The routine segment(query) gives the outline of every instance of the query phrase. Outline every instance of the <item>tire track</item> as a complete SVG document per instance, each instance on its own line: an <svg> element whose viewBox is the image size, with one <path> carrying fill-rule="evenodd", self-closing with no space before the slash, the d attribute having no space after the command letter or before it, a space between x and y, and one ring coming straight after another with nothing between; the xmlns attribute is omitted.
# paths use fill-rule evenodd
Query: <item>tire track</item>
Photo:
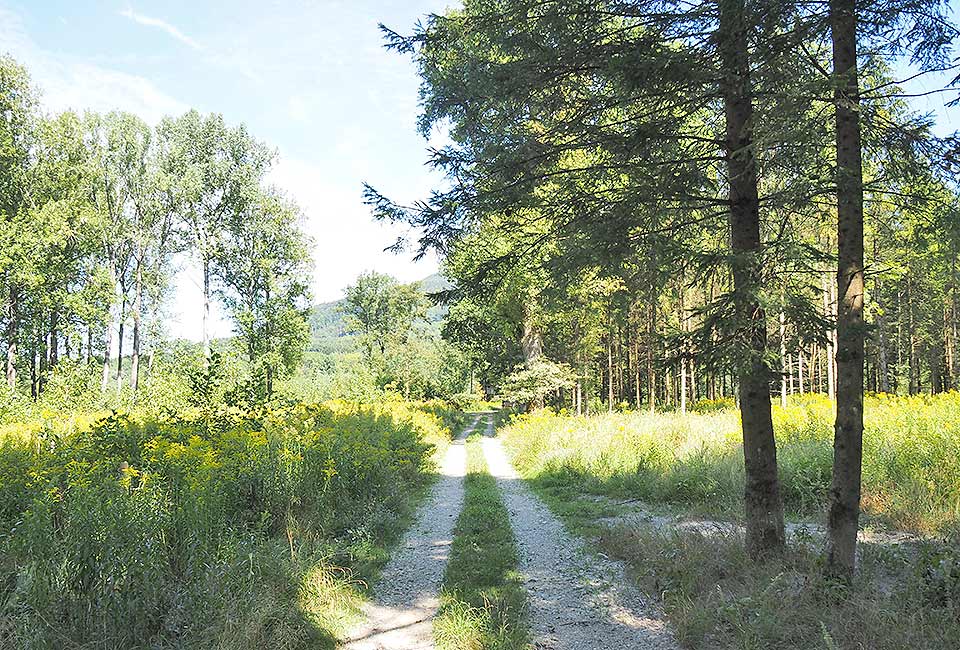
<svg viewBox="0 0 960 650"><path fill-rule="evenodd" d="M599 556L587 554L581 541L568 533L562 524L519 478L507 457L500 441L494 437L493 422L490 418L482 444L489 470L496 478L509 513L519 551L519 565L528 595L530 626L535 648L545 650L673 650L679 647L658 611L645 602L641 594L632 586L622 564Z"/></svg>
<svg viewBox="0 0 960 650"><path fill-rule="evenodd" d="M469 427L465 428L446 452L440 471L440 475L425 504L421 507L414 525L407 531L399 548L387 564L377 584L374 601L363 607L367 618L341 643L342 650L425 650L434 648L432 622L439 605L438 595L453 538L453 529L463 504L466 463L465 438L474 430L481 419L478 415Z"/></svg>

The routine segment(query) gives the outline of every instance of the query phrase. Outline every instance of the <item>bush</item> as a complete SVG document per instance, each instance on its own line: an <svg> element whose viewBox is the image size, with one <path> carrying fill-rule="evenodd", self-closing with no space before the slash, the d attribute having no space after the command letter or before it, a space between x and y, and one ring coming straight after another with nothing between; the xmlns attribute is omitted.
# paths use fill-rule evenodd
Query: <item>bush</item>
<svg viewBox="0 0 960 650"><path fill-rule="evenodd" d="M411 494L429 481L433 449L450 437L439 416L398 402L364 408L337 402L326 406L295 404L247 412L226 408L210 414L155 420L114 413L77 432L52 439L44 425L0 438L0 647L53 648L94 644L98 647L209 647L235 637L235 646L332 647L334 634L347 616L315 601L323 597L355 610L357 581L369 578L385 559L384 544L397 534L400 520L409 513Z"/></svg>

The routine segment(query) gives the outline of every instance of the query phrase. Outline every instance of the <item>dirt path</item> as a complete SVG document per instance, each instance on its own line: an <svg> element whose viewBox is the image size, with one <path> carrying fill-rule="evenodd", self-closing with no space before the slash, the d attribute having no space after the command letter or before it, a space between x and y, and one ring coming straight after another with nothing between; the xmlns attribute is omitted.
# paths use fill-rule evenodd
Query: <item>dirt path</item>
<svg viewBox="0 0 960 650"><path fill-rule="evenodd" d="M597 556L587 555L580 540L568 534L561 523L517 476L494 432L492 418L487 421L486 437L482 441L488 467L497 480L510 516L519 552L519 569L523 576L530 606L530 625L535 648L545 650L672 650L678 647L662 619L653 607L645 603L640 593L631 587L622 564Z"/></svg>
<svg viewBox="0 0 960 650"><path fill-rule="evenodd" d="M466 457L464 440L480 421L479 416L460 435L447 451L440 472L440 476L426 502L420 509L416 522L406 534L400 546L387 565L377 585L375 601L365 607L366 620L351 633L340 647L344 650L417 650L433 648L432 621L439 604L438 595L453 536L453 530L463 502Z"/></svg>

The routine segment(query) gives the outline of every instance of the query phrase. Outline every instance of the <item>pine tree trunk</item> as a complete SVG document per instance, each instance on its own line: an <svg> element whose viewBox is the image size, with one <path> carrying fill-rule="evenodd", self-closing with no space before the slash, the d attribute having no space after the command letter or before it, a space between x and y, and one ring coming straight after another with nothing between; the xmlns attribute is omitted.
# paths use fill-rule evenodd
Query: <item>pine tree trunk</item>
<svg viewBox="0 0 960 650"><path fill-rule="evenodd" d="M833 49L837 152L838 259L837 408L834 447L833 477L829 499L827 555L827 573L850 580L854 571L860 505L863 419L864 345L863 303L864 293L863 193L859 109L860 102L857 63L856 0L830 0L830 19Z"/></svg>
<svg viewBox="0 0 960 650"><path fill-rule="evenodd" d="M607 348L607 364L608 410L611 414L614 410L614 379L613 366L612 333L608 331Z"/></svg>
<svg viewBox="0 0 960 650"><path fill-rule="evenodd" d="M833 327L827 331L827 342L825 350L826 358L826 367L827 389L828 396L832 401L835 397L835 380L834 365L835 353ZM823 297L824 316L827 318L832 318L831 294L826 278L824 278Z"/></svg>
<svg viewBox="0 0 960 650"><path fill-rule="evenodd" d="M766 364L767 336L764 310L754 295L762 284L759 257L761 247L757 163L755 157L752 127L753 119L752 90L747 46L749 34L743 0L719 0L718 46L722 69L721 87L726 119L726 155L729 184L730 222L735 303L740 331L747 359L739 362L740 401L745 465L745 496L746 548L753 558L782 553L785 548L783 507L780 494L770 396L771 370Z"/></svg>
<svg viewBox="0 0 960 650"><path fill-rule="evenodd" d="M919 392L918 379L918 371L916 367L918 363L916 345L914 313L913 302L912 279L908 275L907 282L907 291L908 329L907 333L908 345L908 390L910 395L914 395Z"/></svg>
<svg viewBox="0 0 960 650"><path fill-rule="evenodd" d="M656 410L656 380L654 366L654 341L656 333L656 324L655 320L656 312L652 298L648 304L648 333L646 351L646 360L648 403L650 413L653 414Z"/></svg>
<svg viewBox="0 0 960 650"><path fill-rule="evenodd" d="M17 341L19 334L19 288L12 284L9 290L8 311L8 319L6 331L7 344L6 357L6 379L9 390L14 390L16 387L16 379Z"/></svg>
<svg viewBox="0 0 960 650"><path fill-rule="evenodd" d="M802 396L805 392L803 366L804 360L803 353L803 349L799 348L796 355L798 391Z"/></svg>
<svg viewBox="0 0 960 650"><path fill-rule="evenodd" d="M886 334L886 324L884 316L879 316L877 320L878 345L877 352L877 360L879 380L879 390L884 393L890 393L888 352Z"/></svg>
<svg viewBox="0 0 960 650"><path fill-rule="evenodd" d="M679 405L681 414L685 414L687 410L688 380L687 373L686 350L686 341L683 337L680 353L679 364ZM681 334L686 334L686 317L684 300L685 288L683 279L681 276L681 285L679 293L679 323Z"/></svg>

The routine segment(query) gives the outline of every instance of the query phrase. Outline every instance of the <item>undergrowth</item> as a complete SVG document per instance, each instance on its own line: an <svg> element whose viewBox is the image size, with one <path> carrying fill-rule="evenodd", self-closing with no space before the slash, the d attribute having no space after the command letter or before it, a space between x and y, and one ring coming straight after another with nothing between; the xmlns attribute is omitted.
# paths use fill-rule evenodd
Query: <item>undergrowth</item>
<svg viewBox="0 0 960 650"><path fill-rule="evenodd" d="M738 535L650 528L619 528L604 533L599 544L608 555L624 560L646 592L660 597L680 644L690 649L737 648L744 650L788 649L793 650L851 649L890 650L940 650L960 647L960 548L930 544L896 547L862 544L860 566L854 584L848 587L824 579L817 546L802 542L792 544L785 559L756 564L745 554L743 539Z"/></svg>
<svg viewBox="0 0 960 650"><path fill-rule="evenodd" d="M9 427L0 434L0 648L331 648L357 614L366 585L386 562L388 550L408 521L416 500L432 479L434 447L447 444L449 432L437 408L431 413L396 401L369 408L336 403L321 406L298 404L245 412L234 409L158 420L115 413L73 433L45 426Z"/></svg>
<svg viewBox="0 0 960 650"><path fill-rule="evenodd" d="M720 404L706 413L673 414L619 413L589 417L574 417L543 411L513 418L501 434L520 472L540 486L556 490L570 489L624 499L639 499L726 514L740 513L742 501L743 463L738 411ZM960 392L931 396L902 397L875 395L866 399L863 477L863 504L865 512L890 526L923 533L950 533L960 527ZM822 513L830 483L832 460L833 409L830 400L818 394L793 398L786 409L774 406L781 488L787 510L799 517Z"/></svg>

